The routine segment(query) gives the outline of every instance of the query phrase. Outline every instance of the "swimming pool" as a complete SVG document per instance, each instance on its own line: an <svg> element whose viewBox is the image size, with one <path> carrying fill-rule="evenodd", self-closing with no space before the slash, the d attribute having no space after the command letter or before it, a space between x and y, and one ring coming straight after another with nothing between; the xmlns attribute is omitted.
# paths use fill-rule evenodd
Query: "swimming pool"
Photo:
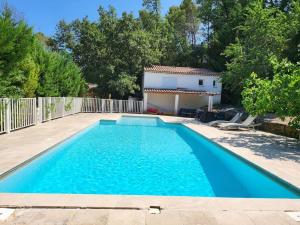
<svg viewBox="0 0 300 225"><path fill-rule="evenodd" d="M183 196L226 197L267 198L299 198L299 190L257 168L191 130L183 125L166 123L157 118L151 117L123 117L116 121L103 120L51 149L24 166L16 170L0 180L0 192L11 193L48 193L81 194L105 194Z"/></svg>

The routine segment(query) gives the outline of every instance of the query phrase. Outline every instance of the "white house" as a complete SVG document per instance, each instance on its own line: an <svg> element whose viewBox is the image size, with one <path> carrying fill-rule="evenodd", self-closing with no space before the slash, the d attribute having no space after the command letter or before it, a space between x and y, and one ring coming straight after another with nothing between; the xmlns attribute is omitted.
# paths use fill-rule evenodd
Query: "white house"
<svg viewBox="0 0 300 225"><path fill-rule="evenodd" d="M143 89L144 103L144 111L146 111L150 108L158 109L160 112L176 114L178 113L180 108L191 108L196 109L203 106L208 106L208 110L212 110L213 104L218 104L221 100L221 96L222 86L219 73L214 72L207 69L199 68L181 67L159 66L152 66L144 69Z"/></svg>

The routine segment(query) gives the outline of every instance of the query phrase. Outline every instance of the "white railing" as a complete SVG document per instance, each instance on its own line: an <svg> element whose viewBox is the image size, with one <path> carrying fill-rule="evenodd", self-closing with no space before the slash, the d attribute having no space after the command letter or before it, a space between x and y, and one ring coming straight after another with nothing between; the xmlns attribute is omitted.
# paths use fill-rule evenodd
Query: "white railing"
<svg viewBox="0 0 300 225"><path fill-rule="evenodd" d="M36 98L21 98L19 99L11 99L10 101L10 105L11 109L10 111L11 123L10 130L14 130L34 125L37 121L36 118Z"/></svg>
<svg viewBox="0 0 300 225"><path fill-rule="evenodd" d="M0 100L0 134L3 133L7 132L7 111L8 103L9 99L5 99L3 98L1 99Z"/></svg>
<svg viewBox="0 0 300 225"><path fill-rule="evenodd" d="M84 98L82 104L82 112L89 113L101 112L102 113L143 113L143 103L142 101L130 100L121 100L109 99L89 98Z"/></svg>
<svg viewBox="0 0 300 225"><path fill-rule="evenodd" d="M3 98L1 99L0 100L0 133L4 133L4 132L8 133L11 131L31 126L37 123L37 119L36 112L37 114L36 103L36 99L34 98L27 98L13 99Z"/></svg>
<svg viewBox="0 0 300 225"><path fill-rule="evenodd" d="M81 112L82 104L82 98L66 97L40 97L38 98L39 110L39 122L43 122L75 114Z"/></svg>
<svg viewBox="0 0 300 225"><path fill-rule="evenodd" d="M11 131L34 125L39 122L47 122L47 121L83 112L84 113L143 113L143 102L134 100L119 100L111 99L89 98L65 97L38 97L38 103L36 98L22 98L18 99L0 98L0 133L8 133Z"/></svg>

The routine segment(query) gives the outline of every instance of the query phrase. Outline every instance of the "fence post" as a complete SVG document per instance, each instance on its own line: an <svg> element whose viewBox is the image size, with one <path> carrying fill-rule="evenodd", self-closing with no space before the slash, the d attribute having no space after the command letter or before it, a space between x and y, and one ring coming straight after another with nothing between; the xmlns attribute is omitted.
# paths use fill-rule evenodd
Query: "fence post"
<svg viewBox="0 0 300 225"><path fill-rule="evenodd" d="M83 106L84 100L83 98L80 98L79 103L80 107L80 111L81 113L84 112Z"/></svg>
<svg viewBox="0 0 300 225"><path fill-rule="evenodd" d="M32 108L34 119L33 117L34 123L35 126L38 122L38 116L37 112L38 114L37 107L37 100L35 97L33 100L33 110Z"/></svg>
<svg viewBox="0 0 300 225"><path fill-rule="evenodd" d="M72 97L71 99L72 101L73 109L72 110L74 115L76 113L75 109L76 105L75 102L75 97Z"/></svg>
<svg viewBox="0 0 300 225"><path fill-rule="evenodd" d="M132 112L133 112L133 101L132 100L128 100L129 110L127 111Z"/></svg>
<svg viewBox="0 0 300 225"><path fill-rule="evenodd" d="M52 108L52 103L51 105L52 101L51 103L51 97L47 98L49 99L48 104L48 109L46 110L50 110L48 112L48 116L47 120L50 121L52 116L51 114Z"/></svg>
<svg viewBox="0 0 300 225"><path fill-rule="evenodd" d="M6 121L6 133L10 133L11 129L11 108L10 99L6 99L5 103L6 117L5 115Z"/></svg>
<svg viewBox="0 0 300 225"><path fill-rule="evenodd" d="M119 100L119 113L122 113L122 100Z"/></svg>
<svg viewBox="0 0 300 225"><path fill-rule="evenodd" d="M104 108L105 104L105 100L103 99L99 100L101 101L101 112L104 113L105 113L105 106Z"/></svg>
<svg viewBox="0 0 300 225"><path fill-rule="evenodd" d="M65 97L62 97L62 103L63 101L62 106L62 117L66 116L65 115Z"/></svg>
<svg viewBox="0 0 300 225"><path fill-rule="evenodd" d="M140 103L140 112L142 115L144 108L144 102L142 100Z"/></svg>
<svg viewBox="0 0 300 225"><path fill-rule="evenodd" d="M113 100L110 100L110 113L114 112L113 111Z"/></svg>
<svg viewBox="0 0 300 225"><path fill-rule="evenodd" d="M37 114L38 119L38 123L42 123L43 121L43 99L42 97L38 97L38 105L37 112L38 116Z"/></svg>
<svg viewBox="0 0 300 225"><path fill-rule="evenodd" d="M82 105L81 106L82 110L81 111L85 113L86 111L86 98L82 98Z"/></svg>

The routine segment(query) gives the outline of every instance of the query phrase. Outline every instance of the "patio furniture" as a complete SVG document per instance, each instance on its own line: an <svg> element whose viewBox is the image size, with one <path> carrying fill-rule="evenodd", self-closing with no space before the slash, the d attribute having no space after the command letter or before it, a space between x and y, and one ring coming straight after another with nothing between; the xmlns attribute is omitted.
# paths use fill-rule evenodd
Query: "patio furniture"
<svg viewBox="0 0 300 225"><path fill-rule="evenodd" d="M225 108L223 109L219 110L221 111L216 112L216 120L220 120L227 121L229 120L228 117L231 118L233 117L231 116L230 116L233 112L235 116L236 113L238 112L234 109L236 108ZM237 122L236 120L235 122Z"/></svg>
<svg viewBox="0 0 300 225"><path fill-rule="evenodd" d="M237 123L241 117L242 115L242 113L236 113L236 114L232 119L228 121L224 120L216 120L208 123L208 124L206 125L215 127L218 126L219 124L232 123Z"/></svg>
<svg viewBox="0 0 300 225"><path fill-rule="evenodd" d="M204 110L202 109L197 109L196 112L196 119L200 119L199 118L204 112Z"/></svg>
<svg viewBox="0 0 300 225"><path fill-rule="evenodd" d="M198 111L197 109L196 118L196 119L204 123L206 123L216 120L216 114L213 112L207 112L209 111L199 109Z"/></svg>
<svg viewBox="0 0 300 225"><path fill-rule="evenodd" d="M247 128L245 129L253 128L253 129L257 126L262 125L260 124L253 124L255 119L258 117L249 115L246 120L241 123L228 123L220 124L217 126L221 129L226 130L237 130L241 128Z"/></svg>
<svg viewBox="0 0 300 225"><path fill-rule="evenodd" d="M181 108L179 112L179 116L185 117L189 117L192 118L196 116L197 110L195 109Z"/></svg>

